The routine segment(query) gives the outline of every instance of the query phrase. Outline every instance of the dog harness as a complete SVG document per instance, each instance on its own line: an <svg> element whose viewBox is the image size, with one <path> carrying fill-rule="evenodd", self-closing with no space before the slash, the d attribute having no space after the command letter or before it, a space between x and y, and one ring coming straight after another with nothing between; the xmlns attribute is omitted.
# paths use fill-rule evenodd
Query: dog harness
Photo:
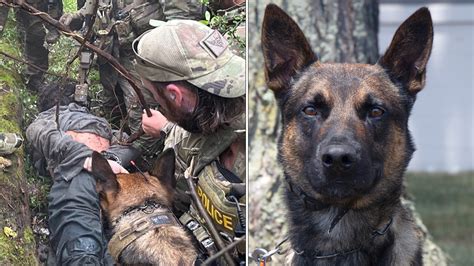
<svg viewBox="0 0 474 266"><path fill-rule="evenodd" d="M109 242L109 251L113 258L118 262L121 254L124 249L143 235L151 230L165 226L181 226L181 225L170 209L153 201L147 201L144 205L133 207L125 211L119 218L115 220L113 224L117 225L122 218L133 213L141 212L140 217L132 222L125 225L125 227L113 235Z"/></svg>

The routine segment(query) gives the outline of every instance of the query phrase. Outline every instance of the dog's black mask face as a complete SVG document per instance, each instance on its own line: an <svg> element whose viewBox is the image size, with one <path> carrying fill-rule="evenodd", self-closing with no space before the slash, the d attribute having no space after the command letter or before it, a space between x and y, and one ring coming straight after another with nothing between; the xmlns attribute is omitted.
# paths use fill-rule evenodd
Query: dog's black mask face
<svg viewBox="0 0 474 266"><path fill-rule="evenodd" d="M293 20L283 11L275 5L269 5L266 10L262 33L262 45L265 61L265 70L268 87L273 90L281 108L283 127L282 134L279 144L279 158L287 176L307 193L319 199L327 201L344 203L357 201L359 206L369 203L372 199L363 199L368 191L375 190L370 193L373 197L401 186L401 177L413 151L407 126L408 117L416 95L424 86L426 64L431 50L433 32L430 14L426 8L420 9L404 22L397 31L389 48L376 65L356 64L324 64L319 62L302 32Z"/></svg>
<svg viewBox="0 0 474 266"><path fill-rule="evenodd" d="M390 131L397 130L406 134L407 103L404 103L397 90L385 73L376 67L332 64L321 64L302 73L301 77L290 87L290 93L281 102L283 122L285 126L280 145L280 157L289 173L297 169L294 175L305 178L313 190L327 197L341 199L365 194L376 182L382 174L387 142L392 135ZM296 160L304 160L304 164L293 169Z"/></svg>

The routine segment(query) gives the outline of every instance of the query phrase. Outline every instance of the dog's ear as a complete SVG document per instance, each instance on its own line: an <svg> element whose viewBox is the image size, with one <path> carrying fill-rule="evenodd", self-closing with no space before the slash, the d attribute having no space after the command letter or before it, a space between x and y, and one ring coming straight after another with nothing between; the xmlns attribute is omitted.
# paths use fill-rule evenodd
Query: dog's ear
<svg viewBox="0 0 474 266"><path fill-rule="evenodd" d="M413 14L398 28L388 49L378 62L383 67L384 67L393 81L401 83L404 88L406 88L411 95L416 95L424 86L425 80L426 66L431 52L433 39L433 28L431 16L428 8L424 7L419 9Z"/></svg>
<svg viewBox="0 0 474 266"><path fill-rule="evenodd" d="M150 174L158 178L162 184L166 185L174 189L176 187L175 168L175 154L173 149L168 149L163 151L157 159L150 170Z"/></svg>
<svg viewBox="0 0 474 266"><path fill-rule="evenodd" d="M277 98L281 98L290 86L291 78L299 71L318 60L305 36L293 19L277 6L273 4L270 4L266 7L263 21L261 39L265 65L265 74L268 87L273 90Z"/></svg>
<svg viewBox="0 0 474 266"><path fill-rule="evenodd" d="M109 164L107 160L98 152L94 151L92 154L91 171L92 175L96 177L97 183L97 187L99 192L111 192L116 193L119 189L119 185L117 181L116 176Z"/></svg>

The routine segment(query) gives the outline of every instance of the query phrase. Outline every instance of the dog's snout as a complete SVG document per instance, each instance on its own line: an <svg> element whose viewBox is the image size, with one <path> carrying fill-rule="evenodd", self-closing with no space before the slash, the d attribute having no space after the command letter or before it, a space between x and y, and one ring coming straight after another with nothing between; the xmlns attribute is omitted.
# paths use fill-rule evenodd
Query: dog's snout
<svg viewBox="0 0 474 266"><path fill-rule="evenodd" d="M341 170L345 171L349 170L356 164L358 160L358 156L356 150L352 147L348 145L328 145L323 151L321 156L321 160L324 167L329 170Z"/></svg>

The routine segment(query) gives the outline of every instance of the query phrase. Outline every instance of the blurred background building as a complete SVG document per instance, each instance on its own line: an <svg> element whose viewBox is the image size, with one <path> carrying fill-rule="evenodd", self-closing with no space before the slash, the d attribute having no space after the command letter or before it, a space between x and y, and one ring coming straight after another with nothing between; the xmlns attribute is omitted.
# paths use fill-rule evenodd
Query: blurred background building
<svg viewBox="0 0 474 266"><path fill-rule="evenodd" d="M388 46L395 31L400 24L421 5L425 5L430 9L434 24L434 44L427 71L427 83L425 88L418 96L410 122L410 128L416 144L417 148L408 170L415 171L436 171L453 173L464 171L474 170L474 39L474 1L450 0L438 1L380 0L380 10L379 46L381 55Z"/></svg>

